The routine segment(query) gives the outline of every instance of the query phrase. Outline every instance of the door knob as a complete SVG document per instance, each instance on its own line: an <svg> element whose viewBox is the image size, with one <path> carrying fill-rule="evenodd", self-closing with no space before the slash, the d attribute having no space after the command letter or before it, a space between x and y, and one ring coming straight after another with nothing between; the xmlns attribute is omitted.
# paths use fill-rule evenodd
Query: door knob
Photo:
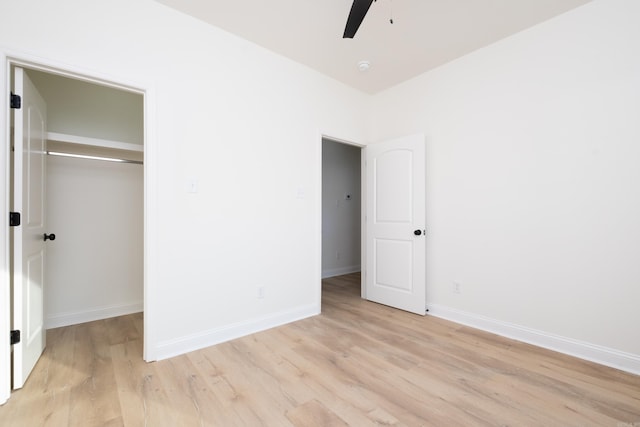
<svg viewBox="0 0 640 427"><path fill-rule="evenodd" d="M419 236L422 234L422 231L418 229L416 230L414 230L414 235Z"/></svg>
<svg viewBox="0 0 640 427"><path fill-rule="evenodd" d="M48 234L44 233L44 241L50 240L54 241L56 237L54 233Z"/></svg>

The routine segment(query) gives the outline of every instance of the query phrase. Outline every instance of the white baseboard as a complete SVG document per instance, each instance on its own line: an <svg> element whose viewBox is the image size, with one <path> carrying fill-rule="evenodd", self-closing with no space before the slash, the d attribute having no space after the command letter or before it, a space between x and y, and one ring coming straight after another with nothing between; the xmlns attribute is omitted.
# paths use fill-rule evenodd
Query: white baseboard
<svg viewBox="0 0 640 427"><path fill-rule="evenodd" d="M640 355L622 352L617 350L565 337L555 335L525 327L446 307L433 304L426 304L429 310L428 314L461 324L534 345L618 369L640 376Z"/></svg>
<svg viewBox="0 0 640 427"><path fill-rule="evenodd" d="M138 302L101 307L97 307L82 311L62 313L48 316L45 321L45 328L49 329L77 324L119 316L135 313L143 311L143 301Z"/></svg>
<svg viewBox="0 0 640 427"><path fill-rule="evenodd" d="M153 356L153 360L161 360L204 348L234 339L306 318L320 314L320 307L317 303L288 311L277 313L260 318L252 319L234 324L189 335L175 339L162 342L152 351Z"/></svg>
<svg viewBox="0 0 640 427"><path fill-rule="evenodd" d="M355 266L350 266L331 269L322 269L322 279L337 276L354 273L361 271L361 265L353 265Z"/></svg>

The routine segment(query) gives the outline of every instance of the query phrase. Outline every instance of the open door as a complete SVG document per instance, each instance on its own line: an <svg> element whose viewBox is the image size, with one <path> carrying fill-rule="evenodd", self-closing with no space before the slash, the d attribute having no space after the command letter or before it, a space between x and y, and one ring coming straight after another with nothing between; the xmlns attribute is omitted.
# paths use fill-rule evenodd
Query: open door
<svg viewBox="0 0 640 427"><path fill-rule="evenodd" d="M425 142L422 134L369 145L365 147L366 187L366 275L365 279L366 299L422 315L426 313L425 288L426 263L425 212Z"/></svg>
<svg viewBox="0 0 640 427"><path fill-rule="evenodd" d="M13 325L12 329L20 332L20 342L13 344L13 388L17 389L22 387L43 351L46 343L46 333L44 329L44 284L45 250L45 219L46 115L46 104L22 68L15 67L13 93L20 96L21 106L14 109L14 186L12 211L21 213L21 225L12 227L13 233Z"/></svg>

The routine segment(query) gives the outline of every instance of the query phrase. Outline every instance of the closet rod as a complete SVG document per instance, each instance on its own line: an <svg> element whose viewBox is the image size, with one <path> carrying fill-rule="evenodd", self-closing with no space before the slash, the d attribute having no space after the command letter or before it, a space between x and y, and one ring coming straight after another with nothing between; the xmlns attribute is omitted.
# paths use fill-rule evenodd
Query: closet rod
<svg viewBox="0 0 640 427"><path fill-rule="evenodd" d="M116 158L109 157L95 156L85 155L66 153L51 151L47 151L47 155L76 158L96 160L123 163L137 164L141 165L144 163L141 161Z"/></svg>

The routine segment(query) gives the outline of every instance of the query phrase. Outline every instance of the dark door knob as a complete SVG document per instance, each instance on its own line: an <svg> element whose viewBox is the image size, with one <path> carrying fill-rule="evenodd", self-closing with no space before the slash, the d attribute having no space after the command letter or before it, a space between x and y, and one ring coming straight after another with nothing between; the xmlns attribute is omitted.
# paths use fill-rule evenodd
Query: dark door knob
<svg viewBox="0 0 640 427"><path fill-rule="evenodd" d="M414 235L419 236L422 234L422 231L418 229L419 230L414 230Z"/></svg>
<svg viewBox="0 0 640 427"><path fill-rule="evenodd" d="M52 234L46 234L45 232L44 237L44 241L50 240L54 241L56 237L55 234L51 233Z"/></svg>

